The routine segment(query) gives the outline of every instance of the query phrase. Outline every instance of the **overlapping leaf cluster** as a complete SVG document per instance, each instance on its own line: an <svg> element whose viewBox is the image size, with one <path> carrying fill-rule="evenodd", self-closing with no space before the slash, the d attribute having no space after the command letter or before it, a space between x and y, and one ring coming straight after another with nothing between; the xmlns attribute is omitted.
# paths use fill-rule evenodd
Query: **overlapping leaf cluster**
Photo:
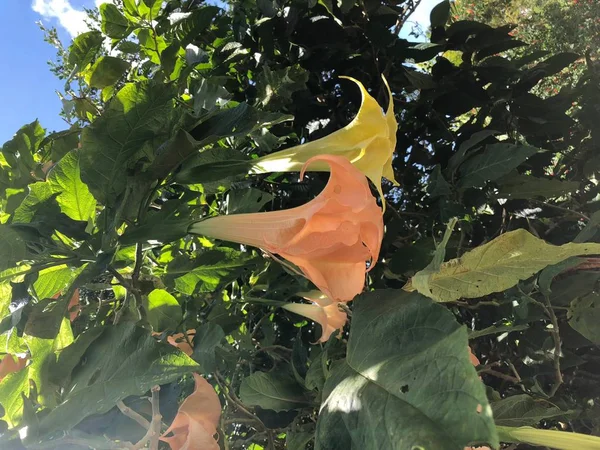
<svg viewBox="0 0 600 450"><path fill-rule="evenodd" d="M193 391L192 373L202 374L216 390L222 406L218 445L226 449L397 449L458 450L480 444L498 447L499 441L580 448L596 442L575 434L599 435L600 301L596 292L600 249L597 173L600 169L600 76L595 62L576 53L531 54L506 26L495 28L480 22L451 19L449 1L433 8L429 42L413 42L397 37L416 1L232 1L222 7L195 1L124 0L99 6L96 28L75 38L54 68L67 81L62 94L67 129L49 133L37 120L22 127L0 153L0 358L26 358L26 366L0 366L0 446L10 448L133 448L149 431L121 411L127 406L147 419L155 419L147 398L158 384L163 433L173 421L181 400ZM321 191L329 175L311 172L301 183L295 173L249 174L252 159L328 135L348 124L360 107L360 93L346 75L361 81L385 111L389 99L381 74L389 83L399 128L392 166L399 187L383 181L385 234L378 263L368 275L364 292L347 308L351 319L343 332L318 345L319 328L280 307L315 287L294 270L256 249L188 234L191 223L209 216L285 209L307 203ZM540 98L535 87L576 63L586 67L573 83ZM526 427L563 430L560 438L541 436ZM468 345L481 361L475 369L469 361ZM521 46L524 56L504 53Z"/></svg>

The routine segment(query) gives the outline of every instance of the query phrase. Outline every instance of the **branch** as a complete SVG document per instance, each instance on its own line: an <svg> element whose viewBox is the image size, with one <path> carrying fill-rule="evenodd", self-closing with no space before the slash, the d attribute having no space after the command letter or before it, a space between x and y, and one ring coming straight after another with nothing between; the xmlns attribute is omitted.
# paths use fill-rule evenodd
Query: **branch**
<svg viewBox="0 0 600 450"><path fill-rule="evenodd" d="M138 413L127 406L122 401L118 401L117 404L118 409L126 416L130 418L146 429L150 428L151 423Z"/></svg>
<svg viewBox="0 0 600 450"><path fill-rule="evenodd" d="M551 304L548 296L544 296L546 304L543 306L546 313L550 319L552 324L552 329L551 333L555 344L554 355L555 381L549 393L549 397L553 397L563 382L563 379L560 365L561 345L561 341L559 332L558 321Z"/></svg>

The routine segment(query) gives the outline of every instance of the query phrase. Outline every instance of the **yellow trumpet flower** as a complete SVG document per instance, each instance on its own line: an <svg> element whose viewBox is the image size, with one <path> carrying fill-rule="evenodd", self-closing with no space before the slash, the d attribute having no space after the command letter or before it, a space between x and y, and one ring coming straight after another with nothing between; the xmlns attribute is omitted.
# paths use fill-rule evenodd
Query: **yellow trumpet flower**
<svg viewBox="0 0 600 450"><path fill-rule="evenodd" d="M315 156L327 154L345 157L375 185L381 198L385 210L385 204L380 178L384 177L396 185L392 164L392 160L396 145L396 137L397 123L394 113L392 94L386 79L382 77L388 92L389 99L387 112L383 113L382 109L376 100L367 91L363 84L354 78L342 77L350 80L357 84L361 92L362 98L361 106L355 118L345 127L317 140L276 152L257 159L253 163L249 173L289 172L299 171L308 160ZM328 171L330 166L324 161L311 165L310 171Z"/></svg>

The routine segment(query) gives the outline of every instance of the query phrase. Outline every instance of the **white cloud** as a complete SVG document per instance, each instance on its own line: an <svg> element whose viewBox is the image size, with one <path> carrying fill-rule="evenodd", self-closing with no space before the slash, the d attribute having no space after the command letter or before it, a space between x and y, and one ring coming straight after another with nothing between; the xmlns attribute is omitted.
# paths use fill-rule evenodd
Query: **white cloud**
<svg viewBox="0 0 600 450"><path fill-rule="evenodd" d="M60 25L73 37L89 30L85 22L87 15L84 11L74 8L71 4L69 0L33 0L32 9L46 19L57 19Z"/></svg>

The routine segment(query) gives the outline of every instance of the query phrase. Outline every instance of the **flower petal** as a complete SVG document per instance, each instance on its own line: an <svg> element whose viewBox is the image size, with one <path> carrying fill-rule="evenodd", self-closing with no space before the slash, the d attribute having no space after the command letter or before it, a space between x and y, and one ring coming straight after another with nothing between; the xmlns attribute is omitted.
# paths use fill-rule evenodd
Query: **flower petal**
<svg viewBox="0 0 600 450"><path fill-rule="evenodd" d="M194 373L195 388L192 394L186 398L180 406L177 414L171 425L160 438L169 444L172 450L218 450L219 446L214 438L221 415L221 405L218 397L211 385L201 376ZM165 436L172 432L172 436Z"/></svg>

